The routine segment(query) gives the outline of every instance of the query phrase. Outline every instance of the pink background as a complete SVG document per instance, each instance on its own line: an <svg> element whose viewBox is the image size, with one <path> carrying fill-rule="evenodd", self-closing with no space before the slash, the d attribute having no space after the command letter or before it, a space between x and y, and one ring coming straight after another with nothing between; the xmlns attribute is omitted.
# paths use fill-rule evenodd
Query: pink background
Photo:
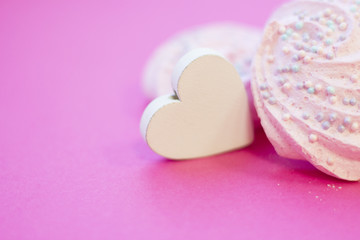
<svg viewBox="0 0 360 240"><path fill-rule="evenodd" d="M180 162L172 162L152 153L143 141L138 130L140 116L147 103L140 86L141 75L145 62L155 47L174 33L193 25L221 20L231 20L261 27L271 13L283 1L245 0L222 0L217 2L185 0L171 1L78 1L23 1L0 1L0 239L246 239L360 239L360 183L345 182L324 175L307 163L285 159L277 156L261 130L254 144L246 149L210 158Z"/></svg>

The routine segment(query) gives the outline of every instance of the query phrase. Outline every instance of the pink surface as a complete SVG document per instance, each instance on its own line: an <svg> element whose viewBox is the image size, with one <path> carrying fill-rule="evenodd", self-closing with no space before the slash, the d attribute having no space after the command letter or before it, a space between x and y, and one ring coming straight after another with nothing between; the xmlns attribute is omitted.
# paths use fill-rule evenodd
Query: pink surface
<svg viewBox="0 0 360 240"><path fill-rule="evenodd" d="M262 26L271 12L281 1L223 1L216 3L185 1L146 1L142 3L130 1L86 1L32 2L1 1L0 7L0 239L269 239L358 239L360 234L360 185L331 178L318 171L306 162L299 162L278 157L262 132L258 132L256 142L247 149L211 158L182 162L171 162L152 153L142 140L138 130L139 120L146 103L139 84L143 67L152 50L167 37L177 31L193 25L218 20L232 20Z"/></svg>

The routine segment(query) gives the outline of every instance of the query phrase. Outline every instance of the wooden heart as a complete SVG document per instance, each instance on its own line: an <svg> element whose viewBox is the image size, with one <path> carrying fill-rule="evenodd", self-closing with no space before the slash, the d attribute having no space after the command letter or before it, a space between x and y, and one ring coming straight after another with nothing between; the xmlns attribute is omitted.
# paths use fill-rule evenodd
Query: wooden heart
<svg viewBox="0 0 360 240"><path fill-rule="evenodd" d="M217 53L208 49L196 49L187 54L179 61L174 70L172 82L175 95L168 95L160 97L151 102L145 110L142 117L140 127L142 135L152 150L168 159L187 159L203 157L217 154L244 147L252 143L253 139L253 128L245 89L239 75L233 65Z"/></svg>

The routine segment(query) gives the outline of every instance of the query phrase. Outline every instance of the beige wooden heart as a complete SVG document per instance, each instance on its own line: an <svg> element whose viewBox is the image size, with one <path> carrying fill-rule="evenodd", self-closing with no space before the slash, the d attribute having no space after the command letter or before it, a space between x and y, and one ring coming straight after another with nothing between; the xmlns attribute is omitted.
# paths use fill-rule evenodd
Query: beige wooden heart
<svg viewBox="0 0 360 240"><path fill-rule="evenodd" d="M149 104L142 117L140 127L142 135L152 150L168 159L189 159L213 155L244 147L252 143L253 139L253 128L245 89L239 75L233 65L214 51L207 49L196 49L187 54L178 62L173 74L173 87L176 94L159 97Z"/></svg>

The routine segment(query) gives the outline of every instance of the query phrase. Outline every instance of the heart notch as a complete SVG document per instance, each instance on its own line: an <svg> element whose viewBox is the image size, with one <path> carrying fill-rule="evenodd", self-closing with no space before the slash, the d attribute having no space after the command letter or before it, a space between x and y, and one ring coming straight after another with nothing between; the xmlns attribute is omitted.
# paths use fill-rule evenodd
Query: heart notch
<svg viewBox="0 0 360 240"><path fill-rule="evenodd" d="M172 84L175 94L158 97L149 104L143 114L140 125L141 132L145 140L152 150L160 155L170 159L190 159L204 157L219 154L248 146L253 142L254 132L245 89L239 75L233 65L218 53L209 49L197 49L190 52L180 59L175 68L173 75Z"/></svg>

